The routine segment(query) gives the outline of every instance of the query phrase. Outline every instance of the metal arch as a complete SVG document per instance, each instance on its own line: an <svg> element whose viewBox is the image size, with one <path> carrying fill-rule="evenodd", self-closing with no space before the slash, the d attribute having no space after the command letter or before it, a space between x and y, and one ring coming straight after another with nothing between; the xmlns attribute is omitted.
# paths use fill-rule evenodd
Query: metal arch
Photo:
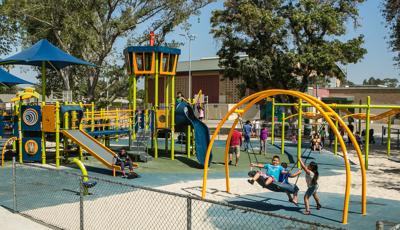
<svg viewBox="0 0 400 230"><path fill-rule="evenodd" d="M264 98L270 96L281 94L285 94L294 96L298 97L307 101L319 110L324 116L324 117L328 122L330 126L335 127L332 121L325 112L317 105L320 104L325 108L328 106L322 102L318 101L314 98L299 92L286 90L266 90L249 96L241 101L237 104L226 114L217 127L211 139L210 144L207 149L206 160L204 171L202 196L204 199L205 195L206 186L208 163L209 155L211 151L213 143L221 127L226 121L231 114L240 106L249 101L255 98L260 96ZM348 208L350 187L350 168L349 163L347 157L347 153L345 145L342 138L340 138L340 143L343 149L343 154L345 159L346 171L346 181L345 202L343 214L343 218L342 222L347 223ZM340 136L338 130L334 129L335 135ZM344 125L343 121L339 116L339 121ZM361 160L360 164L363 166L363 162ZM354 140L355 138L351 134L350 135ZM358 144L356 149L359 149Z"/></svg>

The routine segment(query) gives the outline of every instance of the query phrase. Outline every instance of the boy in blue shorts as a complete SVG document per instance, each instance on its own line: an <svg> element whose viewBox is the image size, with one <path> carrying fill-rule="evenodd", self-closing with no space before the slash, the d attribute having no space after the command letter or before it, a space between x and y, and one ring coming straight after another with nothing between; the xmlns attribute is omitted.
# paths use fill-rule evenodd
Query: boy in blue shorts
<svg viewBox="0 0 400 230"><path fill-rule="evenodd" d="M281 174L288 174L280 164L279 166L280 160L279 156L275 155L272 159L272 164L257 164L251 163L250 167L257 167L261 169L262 168L266 169L266 173L265 173L261 171L257 171L255 175L251 179L247 179L250 184L254 184L254 180L255 181L261 177L266 181L264 182L265 186L267 186L272 183L279 180L280 173Z"/></svg>

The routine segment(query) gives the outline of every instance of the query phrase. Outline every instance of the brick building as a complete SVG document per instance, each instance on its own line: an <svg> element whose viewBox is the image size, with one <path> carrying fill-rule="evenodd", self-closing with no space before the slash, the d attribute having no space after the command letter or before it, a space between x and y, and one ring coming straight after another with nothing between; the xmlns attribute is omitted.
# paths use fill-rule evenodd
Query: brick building
<svg viewBox="0 0 400 230"><path fill-rule="evenodd" d="M241 98L237 87L240 83L242 79L237 79L231 80L223 78L222 68L218 66L218 57L211 58L203 58L199 60L191 61L192 89L192 95L197 94L201 88L204 95L208 96L208 103L225 103L229 104L238 102ZM183 62L179 62L177 67L176 86L176 92L181 91L185 95L189 95L189 84L188 80L189 72L189 64L188 60Z"/></svg>

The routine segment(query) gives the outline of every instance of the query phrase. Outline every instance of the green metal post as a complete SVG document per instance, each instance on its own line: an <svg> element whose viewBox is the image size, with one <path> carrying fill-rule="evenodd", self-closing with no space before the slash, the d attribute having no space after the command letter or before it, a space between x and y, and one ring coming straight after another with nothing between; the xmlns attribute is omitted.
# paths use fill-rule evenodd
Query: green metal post
<svg viewBox="0 0 400 230"><path fill-rule="evenodd" d="M145 76L145 130L147 131L149 127L148 126L149 119L148 102L148 80L149 76Z"/></svg>
<svg viewBox="0 0 400 230"><path fill-rule="evenodd" d="M45 73L46 69L45 65L45 61L43 61L42 64L42 70L41 68L42 72L42 102L45 102L46 100L46 96L45 92L46 88L46 77Z"/></svg>
<svg viewBox="0 0 400 230"><path fill-rule="evenodd" d="M42 141L41 139L42 151L42 164L46 164L46 142L45 133L43 130L41 133ZM45 106L45 102L43 100L42 103L42 111L44 107Z"/></svg>
<svg viewBox="0 0 400 230"><path fill-rule="evenodd" d="M155 108L154 115L155 119L153 123L154 125L153 142L155 158L157 159L158 157L158 137L157 133L158 121L158 116L157 112L158 108L158 93L159 87L158 83L159 83L158 79L159 75L159 59L158 54L156 54L155 61L156 61L155 66L156 70L155 71L155 80L154 107Z"/></svg>
<svg viewBox="0 0 400 230"><path fill-rule="evenodd" d="M19 113L18 120L18 124L19 142L19 163L23 163L22 145L23 136L22 131L22 97L20 97L19 104L19 109L18 107Z"/></svg>
<svg viewBox="0 0 400 230"><path fill-rule="evenodd" d="M370 96L367 96L367 105L366 118L366 128L365 145L365 166L367 170L368 168L368 161L369 149L369 145L370 137L369 139L370 129Z"/></svg>
<svg viewBox="0 0 400 230"><path fill-rule="evenodd" d="M175 142L174 140L175 122L175 102L174 98L175 92L175 76L171 76L171 155L174 156L174 152L175 148L174 143Z"/></svg>
<svg viewBox="0 0 400 230"><path fill-rule="evenodd" d="M389 115L388 120L388 129L387 133L388 131L387 144L387 155L389 156L391 155L390 151L391 151L390 147L391 143L391 118Z"/></svg>
<svg viewBox="0 0 400 230"><path fill-rule="evenodd" d="M60 165L60 123L60 115L59 111L60 107L59 102L56 102L56 115L55 113L56 119L56 135L55 139L56 143L56 167L58 168Z"/></svg>
<svg viewBox="0 0 400 230"><path fill-rule="evenodd" d="M281 125L282 123L281 140L281 152L282 156L284 154L285 144L285 113L282 113L282 121Z"/></svg>
<svg viewBox="0 0 400 230"><path fill-rule="evenodd" d="M298 108L298 135L297 152L297 156L298 160L297 165L299 169L301 166L299 160L301 159L302 147L302 113L302 99L299 99Z"/></svg>
<svg viewBox="0 0 400 230"><path fill-rule="evenodd" d="M95 126L94 113L95 107L94 102L91 102L91 131L93 132L95 130Z"/></svg>
<svg viewBox="0 0 400 230"><path fill-rule="evenodd" d="M335 134L334 141L334 155L337 155L338 149L338 139L336 135ZM336 118L335 124L337 130L338 128L338 120Z"/></svg>
<svg viewBox="0 0 400 230"><path fill-rule="evenodd" d="M132 86L133 96L132 94L133 98L132 102L133 104L133 113L134 115L133 120L132 137L134 141L136 138L136 122L137 120L136 115L137 117L136 110L137 106L136 102L137 96L137 81L136 74L133 74L133 82Z"/></svg>
<svg viewBox="0 0 400 230"><path fill-rule="evenodd" d="M67 130L69 129L69 116L68 112L65 112L64 115L64 129ZM67 153L67 145L68 141L67 138L64 138L64 144L63 142L64 150L64 155L68 154Z"/></svg>
<svg viewBox="0 0 400 230"><path fill-rule="evenodd" d="M273 146L274 142L274 138L275 124L275 98L272 98L272 116L271 127L272 125L271 130L271 143Z"/></svg>

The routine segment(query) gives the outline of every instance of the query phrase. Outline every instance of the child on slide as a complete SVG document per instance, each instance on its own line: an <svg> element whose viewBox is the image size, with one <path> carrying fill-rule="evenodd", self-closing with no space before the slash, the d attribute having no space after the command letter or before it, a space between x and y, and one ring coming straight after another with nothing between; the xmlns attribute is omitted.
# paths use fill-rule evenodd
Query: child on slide
<svg viewBox="0 0 400 230"><path fill-rule="evenodd" d="M256 181L261 177L264 181L264 185L265 187L274 182L279 180L279 175L281 174L285 174L287 173L281 165L279 165L280 161L280 160L279 156L275 155L272 159L272 164L257 164L251 163L250 167L257 167L261 169L262 168L266 169L266 173L262 172L263 171L258 171L254 173L254 171L249 171L248 175L253 178L247 180L249 183L253 185L255 180Z"/></svg>
<svg viewBox="0 0 400 230"><path fill-rule="evenodd" d="M306 174L305 176L308 189L307 190L304 197L305 209L304 213L305 215L309 215L311 214L309 200L311 196L313 196L316 202L317 206L317 210L318 210L322 207L320 203L320 200L317 194L318 187L318 183L317 183L319 176L317 163L313 161L309 163L307 167L301 159L299 159L302 168L305 172Z"/></svg>
<svg viewBox="0 0 400 230"><path fill-rule="evenodd" d="M294 188L293 199L289 192L286 192L286 193L288 197L289 201L297 206L298 204L298 194L299 188L295 185L290 184L288 180L289 176L291 178L297 177L302 171L301 169L294 173L293 174L289 172L287 170L288 165L284 162L282 162L281 166L283 167L285 171L287 171L287 174L280 174L279 177L279 182L283 183L284 184L288 184L295 187Z"/></svg>

